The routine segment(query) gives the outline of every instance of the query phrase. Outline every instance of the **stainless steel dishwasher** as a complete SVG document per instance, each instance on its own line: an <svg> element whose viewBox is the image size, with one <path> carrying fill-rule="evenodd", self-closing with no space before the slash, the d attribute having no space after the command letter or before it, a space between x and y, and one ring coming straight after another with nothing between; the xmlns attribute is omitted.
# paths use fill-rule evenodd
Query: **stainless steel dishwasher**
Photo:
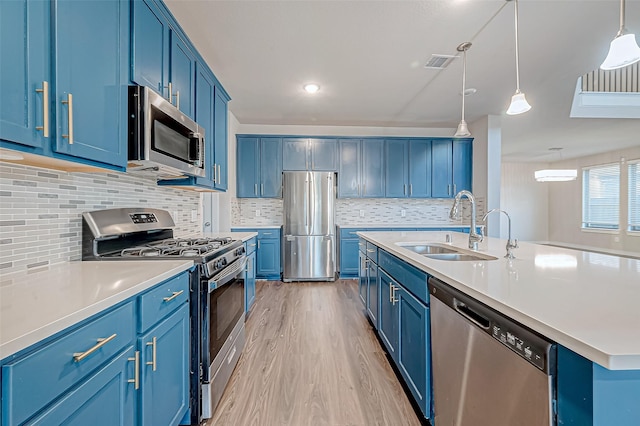
<svg viewBox="0 0 640 426"><path fill-rule="evenodd" d="M429 282L431 317L432 360L435 426L529 426L554 425L556 345L530 330L435 278L431 277Z"/></svg>

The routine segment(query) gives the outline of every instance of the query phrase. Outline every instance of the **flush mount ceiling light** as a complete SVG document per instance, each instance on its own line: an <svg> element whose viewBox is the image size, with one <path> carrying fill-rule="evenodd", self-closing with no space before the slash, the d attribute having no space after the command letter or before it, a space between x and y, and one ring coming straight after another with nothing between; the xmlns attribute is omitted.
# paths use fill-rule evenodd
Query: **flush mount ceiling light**
<svg viewBox="0 0 640 426"><path fill-rule="evenodd" d="M516 72L516 93L511 97L511 102L507 111L506 114L511 115L517 115L528 111L532 108L525 98L525 94L520 91L519 68L519 58L518 35L518 0L513 0L515 4L515 50Z"/></svg>
<svg viewBox="0 0 640 426"><path fill-rule="evenodd" d="M539 170L534 172L534 176L536 181L543 182L550 182L569 181L576 180L577 176L577 169L545 169L543 170ZM553 148L549 148L549 150L554 152L558 152L560 156L560 160L562 160L561 152L563 148L559 147L555 147Z"/></svg>
<svg viewBox="0 0 640 426"><path fill-rule="evenodd" d="M308 93L313 94L319 91L320 87L319 85L312 83L308 84L306 84L303 86L304 90Z"/></svg>
<svg viewBox="0 0 640 426"><path fill-rule="evenodd" d="M634 34L629 33L625 27L625 0L621 0L620 11L620 28L615 38L610 44L610 48L607 56L600 68L604 70L611 70L621 68L632 64L636 62L640 61L640 48L637 43Z"/></svg>
<svg viewBox="0 0 640 426"><path fill-rule="evenodd" d="M466 137L471 135L465 120L465 99L466 73L466 54L467 50L471 47L472 43L470 42L464 42L457 47L458 52L463 52L463 66L462 89L462 109L461 120L459 124L456 133L453 135L456 137Z"/></svg>

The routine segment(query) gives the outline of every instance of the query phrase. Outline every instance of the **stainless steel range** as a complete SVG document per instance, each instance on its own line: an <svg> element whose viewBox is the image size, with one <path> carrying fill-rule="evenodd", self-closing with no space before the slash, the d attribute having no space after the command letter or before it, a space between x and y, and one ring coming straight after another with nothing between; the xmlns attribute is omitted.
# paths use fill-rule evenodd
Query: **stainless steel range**
<svg viewBox="0 0 640 426"><path fill-rule="evenodd" d="M82 248L82 260L141 260L186 258L194 261L196 268L191 272L190 295L191 339L191 424L198 424L204 419L211 417L242 351L245 339L244 328L244 274L247 261L242 241L229 238L175 238L173 234L174 221L166 210L146 208L119 208L87 212L83 213Z"/></svg>

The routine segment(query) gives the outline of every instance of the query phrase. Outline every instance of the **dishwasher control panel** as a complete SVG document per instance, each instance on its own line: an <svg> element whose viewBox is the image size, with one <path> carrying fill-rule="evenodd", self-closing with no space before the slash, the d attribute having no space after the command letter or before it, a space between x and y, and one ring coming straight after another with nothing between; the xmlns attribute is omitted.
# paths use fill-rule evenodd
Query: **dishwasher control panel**
<svg viewBox="0 0 640 426"><path fill-rule="evenodd" d="M539 347L538 342L534 342L506 325L492 321L491 328L491 333L494 338L540 369L544 371L546 366L548 349L545 344L544 347Z"/></svg>

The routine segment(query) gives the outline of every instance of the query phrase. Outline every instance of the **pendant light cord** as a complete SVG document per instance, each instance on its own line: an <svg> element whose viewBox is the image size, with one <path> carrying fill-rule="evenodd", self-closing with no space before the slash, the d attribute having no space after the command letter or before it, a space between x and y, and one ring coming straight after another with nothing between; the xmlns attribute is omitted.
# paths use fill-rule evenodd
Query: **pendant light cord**
<svg viewBox="0 0 640 426"><path fill-rule="evenodd" d="M625 0L621 0L620 11L620 28L616 37L622 36L626 33L625 22Z"/></svg>
<svg viewBox="0 0 640 426"><path fill-rule="evenodd" d="M515 48L516 70L516 93L520 93L519 82L520 84L519 71L519 57L518 26L518 0L514 0L515 6Z"/></svg>
<svg viewBox="0 0 640 426"><path fill-rule="evenodd" d="M467 48L465 48L463 52L463 69L462 90L462 121L464 121L465 117L465 98L466 76L466 54Z"/></svg>

